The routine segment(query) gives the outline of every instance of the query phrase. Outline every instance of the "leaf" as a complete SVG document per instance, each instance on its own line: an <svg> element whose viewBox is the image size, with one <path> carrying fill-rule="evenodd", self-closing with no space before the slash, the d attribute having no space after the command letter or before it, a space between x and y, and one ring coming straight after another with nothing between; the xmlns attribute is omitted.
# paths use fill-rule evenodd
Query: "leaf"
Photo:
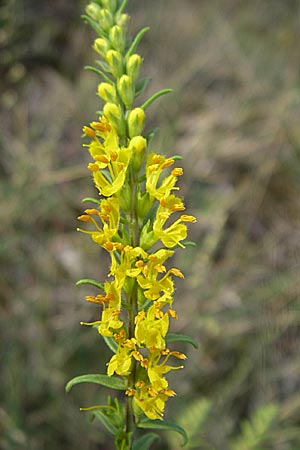
<svg viewBox="0 0 300 450"><path fill-rule="evenodd" d="M94 198L91 197L87 197L83 199L82 200L83 203L89 202L94 203L98 205L100 204L100 201Z"/></svg>
<svg viewBox="0 0 300 450"><path fill-rule="evenodd" d="M151 80L151 78L147 77L140 80L136 83L135 90L135 97L139 96L146 88Z"/></svg>
<svg viewBox="0 0 300 450"><path fill-rule="evenodd" d="M92 66L85 66L84 69L87 70L91 71L97 74L102 77L105 81L111 84L112 82L112 81L102 70L95 68Z"/></svg>
<svg viewBox="0 0 300 450"><path fill-rule="evenodd" d="M101 27L98 25L96 21L95 21L90 17L86 15L81 15L81 18L89 24L99 36L103 36L103 33Z"/></svg>
<svg viewBox="0 0 300 450"><path fill-rule="evenodd" d="M178 161L183 160L183 157L181 155L174 155L169 158L173 159L174 161Z"/></svg>
<svg viewBox="0 0 300 450"><path fill-rule="evenodd" d="M102 336L106 344L113 353L116 353L118 346L114 339L111 337L106 336Z"/></svg>
<svg viewBox="0 0 300 450"><path fill-rule="evenodd" d="M183 441L182 446L186 445L188 441L188 437L187 434L184 429L174 422L167 420L159 421L161 420L152 420L150 421L144 421L137 424L138 428L148 429L152 429L167 430L174 431L178 433L183 437Z"/></svg>
<svg viewBox="0 0 300 450"><path fill-rule="evenodd" d="M141 107L144 111L145 110L158 98L162 96L172 92L172 89L165 89L161 90L152 95Z"/></svg>
<svg viewBox="0 0 300 450"><path fill-rule="evenodd" d="M178 342L182 342L191 344L194 348L198 349L199 347L197 343L194 339L189 336L181 334L173 333L168 333L166 336L166 341L167 343Z"/></svg>
<svg viewBox="0 0 300 450"><path fill-rule="evenodd" d="M106 387L118 390L126 390L126 386L125 382L121 379L120 378L110 377L106 375L100 374L86 374L88 375L84 375L78 376L70 380L67 384L65 388L66 392L69 392L73 386L82 383L93 383L102 385Z"/></svg>
<svg viewBox="0 0 300 450"><path fill-rule="evenodd" d="M118 431L117 429L107 416L106 414L99 410L95 410L97 411L93 411L92 415L98 419L111 434L116 435Z"/></svg>
<svg viewBox="0 0 300 450"><path fill-rule="evenodd" d="M185 246L189 246L196 247L197 245L195 242L191 241L184 241L181 243Z"/></svg>
<svg viewBox="0 0 300 450"><path fill-rule="evenodd" d="M160 130L158 129L160 128L156 127L154 128L148 132L146 136L145 135L147 142L147 144L149 144L153 138L157 133Z"/></svg>
<svg viewBox="0 0 300 450"><path fill-rule="evenodd" d="M96 281L97 280L87 279L82 279L76 282L76 286L85 285L83 284L88 284L96 287L102 290L104 290L104 286L103 284Z"/></svg>
<svg viewBox="0 0 300 450"><path fill-rule="evenodd" d="M151 445L155 440L160 439L159 435L155 433L147 433L139 438L135 441L132 447L132 450L149 450L149 449Z"/></svg>
<svg viewBox="0 0 300 450"><path fill-rule="evenodd" d="M136 49L144 34L150 30L150 28L148 27L144 27L146 28L141 29L134 39L126 55L126 60L134 53Z"/></svg>

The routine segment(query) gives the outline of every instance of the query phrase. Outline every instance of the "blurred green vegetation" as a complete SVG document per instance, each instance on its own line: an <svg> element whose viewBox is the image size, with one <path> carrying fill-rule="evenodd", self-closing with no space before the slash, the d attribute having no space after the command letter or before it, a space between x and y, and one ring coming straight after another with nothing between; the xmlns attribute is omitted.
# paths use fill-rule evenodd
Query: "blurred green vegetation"
<svg viewBox="0 0 300 450"><path fill-rule="evenodd" d="M181 154L184 158L183 192L190 213L200 218L189 235L198 246L178 254L176 264L186 273L186 279L177 285L176 306L180 319L174 326L199 340L200 350L182 348L189 356L185 369L169 379L179 396L168 403L168 416L178 419L191 436L187 450L296 450L300 448L300 284L299 280L300 254L300 133L298 116L300 111L299 0L163 0L129 0L129 8L132 18L132 32L145 25L152 26L139 48L145 59L143 72L154 79L147 92L171 86L176 92L149 109L149 125L162 128L153 144L167 154ZM0 417L0 450L36 450L113 449L109 437L97 424L91 426L78 406L89 406L108 392L85 384L66 397L63 386L73 376L90 372L104 372L109 353L95 332L79 327L79 321L97 318L97 308L85 303L86 288L75 288L74 283L81 277L104 279L108 260L88 240L75 232L77 215L82 211L81 199L95 192L86 167L87 158L81 147L81 127L94 118L99 105L96 95L97 77L82 70L83 65L93 62L92 33L79 19L84 3L79 1L44 0L38 4L32 0L4 0L0 7L0 189L1 237L0 320L1 352ZM157 449L176 450L180 448L177 436L165 434Z"/></svg>

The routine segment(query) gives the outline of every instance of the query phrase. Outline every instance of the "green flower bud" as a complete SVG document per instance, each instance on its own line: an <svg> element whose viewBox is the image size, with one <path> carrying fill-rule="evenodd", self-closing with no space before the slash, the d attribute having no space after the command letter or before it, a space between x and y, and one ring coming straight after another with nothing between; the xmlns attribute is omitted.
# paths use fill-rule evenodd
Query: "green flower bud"
<svg viewBox="0 0 300 450"><path fill-rule="evenodd" d="M138 54L134 54L129 57L129 58L126 65L126 71L128 75L129 76L130 76L133 81L133 83L135 83L139 76L140 67L142 62L142 58Z"/></svg>
<svg viewBox="0 0 300 450"><path fill-rule="evenodd" d="M102 3L103 7L109 10L114 13L116 10L118 4L117 0L102 0Z"/></svg>
<svg viewBox="0 0 300 450"><path fill-rule="evenodd" d="M118 80L117 85L119 94L126 108L129 109L131 108L134 100L134 93L135 95L134 89L131 78L127 75L122 75L120 79Z"/></svg>
<svg viewBox="0 0 300 450"><path fill-rule="evenodd" d="M90 16L93 20L98 21L100 16L99 15L101 9L99 5L95 3L90 3L86 8L85 10L88 16Z"/></svg>
<svg viewBox="0 0 300 450"><path fill-rule="evenodd" d="M109 83L103 82L98 85L98 93L101 98L106 102L116 103L117 101L117 95L115 86Z"/></svg>
<svg viewBox="0 0 300 450"><path fill-rule="evenodd" d="M120 206L122 209L126 214L130 212L131 205L132 199L132 190L128 183L124 183L123 187L122 188L122 192L119 198L120 200Z"/></svg>
<svg viewBox="0 0 300 450"><path fill-rule="evenodd" d="M128 127L130 139L141 134L143 130L144 126L145 116L144 110L141 108L136 108L131 111L130 112L128 118Z"/></svg>
<svg viewBox="0 0 300 450"><path fill-rule="evenodd" d="M103 109L103 113L106 118L113 126L116 130L120 137L124 137L125 135L125 122L123 113L120 106L110 102L109 102L105 104Z"/></svg>
<svg viewBox="0 0 300 450"><path fill-rule="evenodd" d="M118 25L114 25L111 29L109 33L109 38L112 45L115 50L120 50L118 51L123 52L125 48L126 42L125 32L124 28L123 28Z"/></svg>
<svg viewBox="0 0 300 450"><path fill-rule="evenodd" d="M123 66L123 62L120 53L115 50L109 50L106 54L106 59L109 65L111 72L115 78L120 78L123 74L124 73Z"/></svg>
<svg viewBox="0 0 300 450"><path fill-rule="evenodd" d="M129 147L128 147L132 152L132 162L134 171L137 172L139 171L144 159L145 149L146 151L147 142L145 138L141 136L137 136L130 140Z"/></svg>
<svg viewBox="0 0 300 450"><path fill-rule="evenodd" d="M130 19L129 15L124 13L125 14L121 14L119 18L117 18L117 25L118 25L126 30L129 22L129 18Z"/></svg>
<svg viewBox="0 0 300 450"><path fill-rule="evenodd" d="M106 39L101 38L97 38L94 42L93 47L101 56L105 58L107 53L110 48L109 44Z"/></svg>
<svg viewBox="0 0 300 450"><path fill-rule="evenodd" d="M140 246L146 251L152 247L158 240L155 236L153 231L150 226L150 219L144 226L141 231L140 238Z"/></svg>
<svg viewBox="0 0 300 450"><path fill-rule="evenodd" d="M101 9L99 13L99 17L98 19L103 30L107 32L109 31L113 24L113 18L109 10L107 9Z"/></svg>

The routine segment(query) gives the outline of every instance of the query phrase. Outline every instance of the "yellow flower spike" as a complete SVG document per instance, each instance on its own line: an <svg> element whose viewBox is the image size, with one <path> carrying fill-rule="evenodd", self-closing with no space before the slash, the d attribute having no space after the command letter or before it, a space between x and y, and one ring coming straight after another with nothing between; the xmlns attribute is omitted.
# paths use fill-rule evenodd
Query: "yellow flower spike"
<svg viewBox="0 0 300 450"><path fill-rule="evenodd" d="M174 278L184 278L183 272L168 263L176 246L181 246L187 235L187 224L197 221L194 216L182 213L186 207L178 192L177 180L184 173L181 167L174 167L177 157L171 158L154 152L147 155L148 140L142 135L145 124L145 111L154 100L170 91L166 89L156 93L141 105L133 106L146 84L139 76L142 57L135 52L142 36L148 29L144 27L130 43L127 35L128 15L123 13L127 0L93 0L87 8L88 20L98 35L92 47L103 57L98 68L87 67L102 77L98 87L98 95L102 100L100 116L82 128L86 147L91 157L88 167L100 196L100 201L91 198L92 206L86 209L78 218L88 230L78 230L89 235L93 241L107 251L110 261L106 280L103 284L93 280L81 280L100 288L101 294L86 296L86 301L100 306L100 320L82 324L96 326L107 344L115 353L107 363L107 373L109 377L117 375L124 379L106 381L107 386L126 386L125 415L122 408L115 412L113 427L117 428L116 447L129 448L136 446L134 442L135 413L142 413L150 420L163 419L166 401L176 393L168 386L167 373L183 368L166 364L171 356L181 361L186 358L185 354L167 349L166 340L170 320L179 317L173 308ZM175 220L171 221L172 213L178 213ZM114 411L113 400L110 407Z"/></svg>

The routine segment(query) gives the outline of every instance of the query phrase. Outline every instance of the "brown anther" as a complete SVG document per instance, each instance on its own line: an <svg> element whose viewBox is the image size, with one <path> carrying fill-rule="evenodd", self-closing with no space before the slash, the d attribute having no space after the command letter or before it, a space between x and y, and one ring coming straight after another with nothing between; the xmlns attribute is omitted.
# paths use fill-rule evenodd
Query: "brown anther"
<svg viewBox="0 0 300 450"><path fill-rule="evenodd" d="M157 397L158 393L156 390L151 387L147 388L147 391L151 397Z"/></svg>
<svg viewBox="0 0 300 450"><path fill-rule="evenodd" d="M165 266L161 264L158 264L154 266L154 268L158 273L162 273L166 272L166 268Z"/></svg>
<svg viewBox="0 0 300 450"><path fill-rule="evenodd" d="M161 155L154 155L152 159L152 164L160 164L161 158L162 158Z"/></svg>
<svg viewBox="0 0 300 450"><path fill-rule="evenodd" d="M149 258L150 261L153 262L157 261L157 257L154 255L150 255Z"/></svg>
<svg viewBox="0 0 300 450"><path fill-rule="evenodd" d="M118 153L115 151L111 151L110 153L110 157L112 161L116 161L118 157Z"/></svg>
<svg viewBox="0 0 300 450"><path fill-rule="evenodd" d="M99 215L99 211L97 209L91 208L93 209L87 209L84 211L86 214L93 215Z"/></svg>
<svg viewBox="0 0 300 450"><path fill-rule="evenodd" d="M171 171L171 175L175 177L183 175L183 169L181 168L175 168Z"/></svg>
<svg viewBox="0 0 300 450"><path fill-rule="evenodd" d="M164 315L163 312L158 310L158 311L155 312L155 316L158 320L159 319L163 318Z"/></svg>
<svg viewBox="0 0 300 450"><path fill-rule="evenodd" d="M166 207L167 205L167 203L165 199L161 199L160 201L160 205L163 207Z"/></svg>
<svg viewBox="0 0 300 450"><path fill-rule="evenodd" d="M171 268L169 272L175 276L176 276L180 278L184 278L184 274L178 269L176 268Z"/></svg>
<svg viewBox="0 0 300 450"><path fill-rule="evenodd" d="M100 213L100 217L103 221L108 222L109 222L110 218L107 214L104 214Z"/></svg>
<svg viewBox="0 0 300 450"><path fill-rule="evenodd" d="M106 129L106 124L104 124L100 122L99 122L94 121L90 123L90 126L94 129L101 132L106 131L107 127Z"/></svg>
<svg viewBox="0 0 300 450"><path fill-rule="evenodd" d="M170 317L178 319L178 316L175 310L171 309L167 310L167 312Z"/></svg>
<svg viewBox="0 0 300 450"><path fill-rule="evenodd" d="M185 206L182 204L179 203L174 205L169 209L174 212L178 211L182 211L185 210Z"/></svg>
<svg viewBox="0 0 300 450"><path fill-rule="evenodd" d="M126 396L127 395L130 396L134 396L136 392L136 390L132 388L128 389L125 391Z"/></svg>
<svg viewBox="0 0 300 450"><path fill-rule="evenodd" d="M87 126L84 126L82 129L83 133L87 136L93 139L96 137L96 134L94 130Z"/></svg>
<svg viewBox="0 0 300 450"><path fill-rule="evenodd" d="M114 247L113 243L111 242L107 242L103 247L108 251L113 251Z"/></svg>
<svg viewBox="0 0 300 450"><path fill-rule="evenodd" d="M95 172L99 170L99 166L95 163L89 163L87 167L88 169L89 170L93 172Z"/></svg>
<svg viewBox="0 0 300 450"><path fill-rule="evenodd" d="M176 396L176 392L174 390L170 389L165 389L161 392L164 394L168 396L169 397L171 397Z"/></svg>
<svg viewBox="0 0 300 450"><path fill-rule="evenodd" d="M105 155L95 155L94 158L95 161L97 161L107 164L110 162L109 158Z"/></svg>
<svg viewBox="0 0 300 450"><path fill-rule="evenodd" d="M141 389L145 387L146 383L142 380L136 382L135 386Z"/></svg>
<svg viewBox="0 0 300 450"><path fill-rule="evenodd" d="M148 358L147 360L146 358L141 361L141 366L144 368L148 368L149 363L148 365Z"/></svg>
<svg viewBox="0 0 300 450"><path fill-rule="evenodd" d="M140 260L136 262L135 265L136 267L141 269L144 265L144 262L141 260Z"/></svg>
<svg viewBox="0 0 300 450"><path fill-rule="evenodd" d="M82 216L78 216L77 219L84 222L91 222L92 220L92 218L90 216L86 215L80 215Z"/></svg>
<svg viewBox="0 0 300 450"><path fill-rule="evenodd" d="M161 355L163 355L164 356L169 354L170 352L171 351L167 348L163 349L160 350Z"/></svg>
<svg viewBox="0 0 300 450"><path fill-rule="evenodd" d="M171 355L177 358L178 359L184 360L187 359L187 356L184 354L180 352L176 351L173 352L172 350Z"/></svg>
<svg viewBox="0 0 300 450"><path fill-rule="evenodd" d="M143 359L144 359L142 354L137 351L133 351L132 354L132 355L136 361L143 361Z"/></svg>
<svg viewBox="0 0 300 450"><path fill-rule="evenodd" d="M181 215L180 220L183 222L188 222L192 223L196 222L197 218L196 220L196 217L189 215Z"/></svg>
<svg viewBox="0 0 300 450"><path fill-rule="evenodd" d="M174 160L171 158L169 158L165 160L161 165L161 169L164 169L169 167L174 164Z"/></svg>
<svg viewBox="0 0 300 450"><path fill-rule="evenodd" d="M112 211L112 207L108 204L105 204L101 205L101 207L106 213L110 213Z"/></svg>

